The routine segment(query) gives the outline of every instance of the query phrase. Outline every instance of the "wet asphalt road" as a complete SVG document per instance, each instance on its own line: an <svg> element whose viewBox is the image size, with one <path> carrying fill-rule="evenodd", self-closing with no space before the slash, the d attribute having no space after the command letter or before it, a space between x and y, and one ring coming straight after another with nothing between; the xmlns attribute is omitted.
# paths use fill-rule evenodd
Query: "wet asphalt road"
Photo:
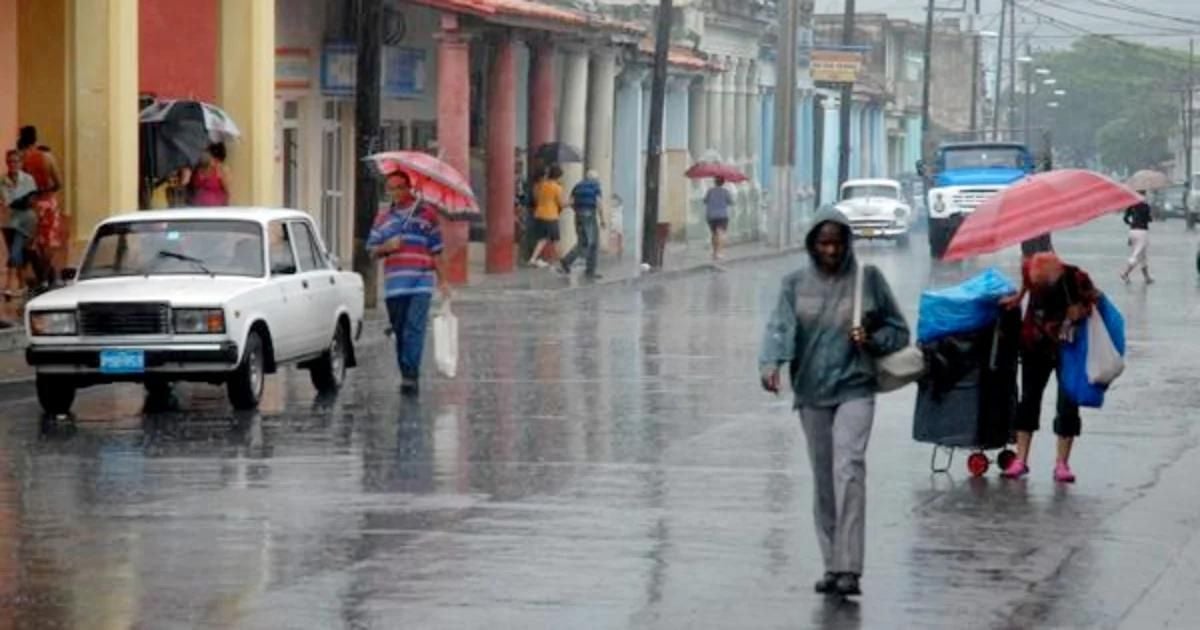
<svg viewBox="0 0 1200 630"><path fill-rule="evenodd" d="M1056 240L1068 259L1090 269L1129 319L1130 365L1102 411L1087 412L1075 462L1079 484L1058 487L1050 480L1053 441L1047 431L1037 441L1029 480L969 479L960 455L949 475L929 474L930 448L910 440L913 389L881 398L869 459L868 558L862 603L831 603L809 591L822 570L810 520L810 477L799 428L786 401L759 392L754 364L760 329L783 274L798 258L742 266L645 287L608 290L556 303L515 296L461 306L463 373L455 383L430 378L418 403L399 398L390 350L375 338L346 390L334 400L317 400L304 372L274 376L261 414L234 416L218 388L181 387L178 411L144 413L140 389L122 386L85 391L76 408L78 420L39 427L37 403L16 391L4 402L0 432L0 628L903 628L1192 627L1200 610L1200 496L1194 488L1200 469L1200 310L1193 244L1178 221L1155 228L1151 254L1159 285L1123 287L1115 276L1124 254L1123 231L1115 220ZM883 244L863 247L863 256L882 267L912 319L921 287L958 278L967 268L932 268L922 246L905 253ZM993 259L1012 268L1015 253Z"/></svg>

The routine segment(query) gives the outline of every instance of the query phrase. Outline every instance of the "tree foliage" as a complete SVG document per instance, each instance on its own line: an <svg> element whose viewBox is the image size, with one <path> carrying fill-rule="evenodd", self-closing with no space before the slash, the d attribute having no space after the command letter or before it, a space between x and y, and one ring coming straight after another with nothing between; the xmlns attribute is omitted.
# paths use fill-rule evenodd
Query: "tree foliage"
<svg viewBox="0 0 1200 630"><path fill-rule="evenodd" d="M1048 89L1041 89L1036 101L1047 117L1056 148L1064 163L1083 165L1097 162L1114 171L1129 171L1157 166L1169 157L1168 139L1179 133L1180 93L1187 74L1187 56L1173 50L1130 44L1099 36L1078 39L1070 49L1039 56L1038 63L1050 68L1058 83L1052 87L1066 89L1066 96L1056 97L1061 106L1056 109L1045 109Z"/></svg>

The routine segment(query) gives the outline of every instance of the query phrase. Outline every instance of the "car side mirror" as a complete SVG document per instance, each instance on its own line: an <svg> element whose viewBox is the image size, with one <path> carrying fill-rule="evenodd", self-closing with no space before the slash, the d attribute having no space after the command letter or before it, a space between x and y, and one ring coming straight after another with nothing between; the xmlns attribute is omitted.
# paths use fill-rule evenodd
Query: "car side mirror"
<svg viewBox="0 0 1200 630"><path fill-rule="evenodd" d="M926 172L926 166L924 160L917 160L915 167L916 169L916 173L921 176L925 176Z"/></svg>
<svg viewBox="0 0 1200 630"><path fill-rule="evenodd" d="M77 276L77 269L73 268L64 268L61 273L61 277L64 282L71 282L75 280Z"/></svg>

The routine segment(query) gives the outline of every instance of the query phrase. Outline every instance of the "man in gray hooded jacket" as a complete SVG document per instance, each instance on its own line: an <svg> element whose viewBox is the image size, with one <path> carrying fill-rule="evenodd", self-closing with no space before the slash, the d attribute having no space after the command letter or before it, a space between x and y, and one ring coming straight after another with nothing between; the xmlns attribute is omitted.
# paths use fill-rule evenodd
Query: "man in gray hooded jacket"
<svg viewBox="0 0 1200 630"><path fill-rule="evenodd" d="M812 264L785 277L779 298L766 329L760 361L762 384L769 392L780 392L780 365L789 364L790 380L805 435L814 479L814 509L817 534L827 572L814 586L822 594L859 595L863 565L865 505L865 455L873 421L877 383L875 359L903 349L909 342L908 325L899 310L886 280L876 267L863 268L862 321L853 322L857 262L852 249L852 231L843 214L833 210L820 213L805 240Z"/></svg>

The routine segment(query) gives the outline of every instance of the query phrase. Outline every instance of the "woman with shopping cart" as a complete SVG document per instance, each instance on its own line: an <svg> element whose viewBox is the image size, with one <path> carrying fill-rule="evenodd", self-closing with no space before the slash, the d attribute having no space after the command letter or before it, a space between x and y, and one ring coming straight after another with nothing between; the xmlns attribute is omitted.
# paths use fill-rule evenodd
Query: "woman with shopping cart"
<svg viewBox="0 0 1200 630"><path fill-rule="evenodd" d="M760 362L762 385L768 392L780 393L780 366L788 363L795 407L799 412L813 473L815 523L826 572L814 587L818 593L846 596L861 594L860 579L863 569L865 510L865 456L874 417L877 380L874 359L906 348L910 332L883 274L871 266L862 270L862 325L854 321L857 267L849 222L840 212L830 209L819 214L805 241L812 264L785 277L778 300L766 329Z"/></svg>

